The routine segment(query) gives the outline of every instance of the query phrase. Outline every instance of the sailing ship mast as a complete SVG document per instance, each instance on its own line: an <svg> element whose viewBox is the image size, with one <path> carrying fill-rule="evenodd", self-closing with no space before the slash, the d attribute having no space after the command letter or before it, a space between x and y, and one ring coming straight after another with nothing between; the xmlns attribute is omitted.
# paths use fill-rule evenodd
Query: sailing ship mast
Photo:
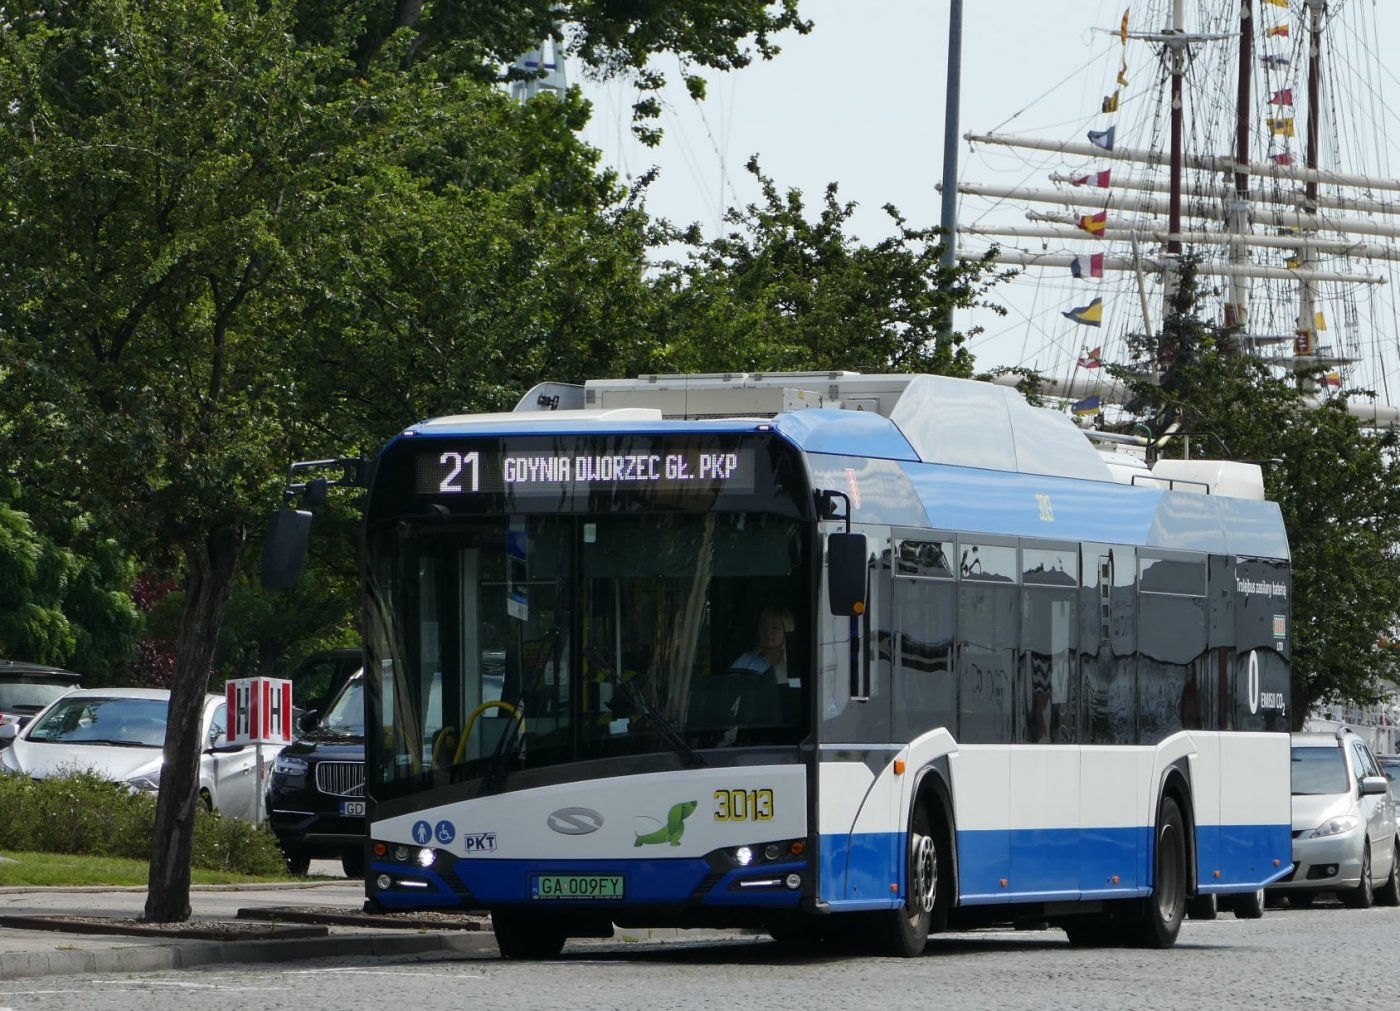
<svg viewBox="0 0 1400 1011"><path fill-rule="evenodd" d="M1257 23L1254 0L1240 0L1238 34L1188 33L1183 0L1173 0L1166 26L1158 31L1127 32L1126 13L1122 36L1163 46L1170 73L1171 103L1169 152L989 134L965 134L969 142L1055 152L1115 163L1169 168L1164 200L1131 192L1158 193L1165 188L1150 179L1116 180L1108 197L1080 189L1029 190L964 183L957 188L962 195L1060 205L1062 213L1031 212L1031 227L963 225L959 234L1041 240L1042 249L1057 241L1066 252L1001 250L992 257L997 262L1019 266L1068 267L1081 259L1068 250L1090 237L1072 211L1088 208L1102 213L1101 240L1126 237L1156 244L1161 251L1156 256L1104 255L1093 257L1104 272L1145 270L1164 277L1164 315L1170 311L1183 245L1224 248L1225 258L1204 258L1197 273L1227 278L1223 320L1249 348L1294 341L1293 356L1271 355L1268 361L1293 370L1354 363L1357 359L1324 354L1317 344L1317 285L1327 283L1376 286L1387 283L1385 273L1330 269L1317 256L1360 256L1385 262L1400 259L1397 247L1348 237L1400 238L1400 225L1337 212L1390 215L1400 213L1400 203L1375 198L1374 194L1400 191L1400 181L1321 170L1319 166L1324 0L1305 0L1308 26L1306 165L1296 168L1284 155L1275 161L1251 163L1251 109ZM1229 156L1188 155L1184 150L1184 82L1188 51L1192 45L1224 38L1238 38L1234 149ZM1250 314L1250 280L1263 278L1289 281L1297 288L1297 315L1293 333L1263 333ZM1356 402L1350 412L1372 424L1400 424L1400 408ZM1226 183L1185 199L1183 173L1187 169L1217 174ZM1288 249L1293 255L1285 267L1251 261L1250 249ZM1372 193L1364 198L1322 195L1319 186L1365 186ZM1114 396L1097 377L1062 391L1077 397L1092 389ZM1183 213L1221 221L1220 229L1186 228ZM1127 217L1129 213L1167 215L1167 225ZM1059 174L1050 177L1057 183L1084 181ZM1339 239L1319 238L1323 229L1343 235ZM1280 192L1287 184L1301 185L1301 191ZM1267 184L1257 191L1250 187L1256 178ZM1255 233L1258 226L1279 234Z"/></svg>

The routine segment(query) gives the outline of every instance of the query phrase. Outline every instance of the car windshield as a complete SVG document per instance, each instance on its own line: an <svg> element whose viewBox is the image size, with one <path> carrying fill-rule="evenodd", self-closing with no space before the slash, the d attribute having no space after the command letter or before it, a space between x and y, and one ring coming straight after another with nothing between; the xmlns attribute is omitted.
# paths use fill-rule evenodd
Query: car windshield
<svg viewBox="0 0 1400 1011"><path fill-rule="evenodd" d="M1292 794L1296 796L1338 794L1347 792L1349 788L1346 764L1341 747L1293 747L1291 772Z"/></svg>
<svg viewBox="0 0 1400 1011"><path fill-rule="evenodd" d="M365 725L363 675L356 675L345 686L320 721L320 727L330 732L346 736L363 737Z"/></svg>
<svg viewBox="0 0 1400 1011"><path fill-rule="evenodd" d="M162 747L165 739L168 703L165 699L84 697L78 698L66 697L58 701L31 725L27 737L30 742L125 745Z"/></svg>

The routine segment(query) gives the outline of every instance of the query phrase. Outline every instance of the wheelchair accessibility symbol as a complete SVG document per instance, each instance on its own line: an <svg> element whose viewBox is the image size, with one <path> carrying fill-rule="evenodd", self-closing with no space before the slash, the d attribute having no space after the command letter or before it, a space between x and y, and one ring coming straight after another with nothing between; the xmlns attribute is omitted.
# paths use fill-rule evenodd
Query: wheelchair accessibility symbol
<svg viewBox="0 0 1400 1011"><path fill-rule="evenodd" d="M455 826L450 821L444 820L438 822L436 826L435 833L437 841L444 846L449 844L455 839Z"/></svg>
<svg viewBox="0 0 1400 1011"><path fill-rule="evenodd" d="M432 828L428 822L424 820L420 820L413 825L412 830L412 835L416 843L422 845L426 845L432 840Z"/></svg>

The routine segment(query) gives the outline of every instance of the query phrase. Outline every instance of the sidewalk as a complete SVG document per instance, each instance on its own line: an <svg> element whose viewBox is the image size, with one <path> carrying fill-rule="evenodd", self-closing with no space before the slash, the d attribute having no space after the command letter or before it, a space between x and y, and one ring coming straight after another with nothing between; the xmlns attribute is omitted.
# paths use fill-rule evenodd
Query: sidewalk
<svg viewBox="0 0 1400 1011"><path fill-rule="evenodd" d="M27 924L62 922L61 917L140 918L145 904L146 888L0 888L0 981L57 974L154 971L219 963L273 962L334 957L386 958L450 952L495 951L494 937L488 929L427 929L411 926L396 929L378 925L363 926L330 920L353 920L363 906L363 881L342 879L308 884L192 887L190 926L247 923L249 933L263 939L216 939L39 929ZM343 910L345 916L305 917L320 926L309 926L299 915L296 920L273 918L272 911L285 907Z"/></svg>

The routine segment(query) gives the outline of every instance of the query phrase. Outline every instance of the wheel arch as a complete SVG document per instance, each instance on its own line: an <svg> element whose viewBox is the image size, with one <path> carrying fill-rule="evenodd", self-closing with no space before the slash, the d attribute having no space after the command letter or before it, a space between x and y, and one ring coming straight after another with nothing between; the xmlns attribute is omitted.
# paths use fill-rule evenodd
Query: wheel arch
<svg viewBox="0 0 1400 1011"><path fill-rule="evenodd" d="M951 895L955 906L960 895L956 822L948 757L944 754L918 770L911 793L911 806L907 815L912 816L915 805L929 803L931 812L936 815L944 833L943 850L948 854L949 868L952 880Z"/></svg>
<svg viewBox="0 0 1400 1011"><path fill-rule="evenodd" d="M1156 803L1154 807L1153 836L1155 849L1155 827L1160 824L1163 802L1169 797L1175 801L1183 819L1184 841L1186 849L1187 877L1187 896L1192 897L1198 896L1199 884L1199 874L1197 844L1197 830L1191 782L1191 772L1188 757L1184 756L1165 767L1161 775ZM1155 867L1155 860L1150 860L1148 867Z"/></svg>

